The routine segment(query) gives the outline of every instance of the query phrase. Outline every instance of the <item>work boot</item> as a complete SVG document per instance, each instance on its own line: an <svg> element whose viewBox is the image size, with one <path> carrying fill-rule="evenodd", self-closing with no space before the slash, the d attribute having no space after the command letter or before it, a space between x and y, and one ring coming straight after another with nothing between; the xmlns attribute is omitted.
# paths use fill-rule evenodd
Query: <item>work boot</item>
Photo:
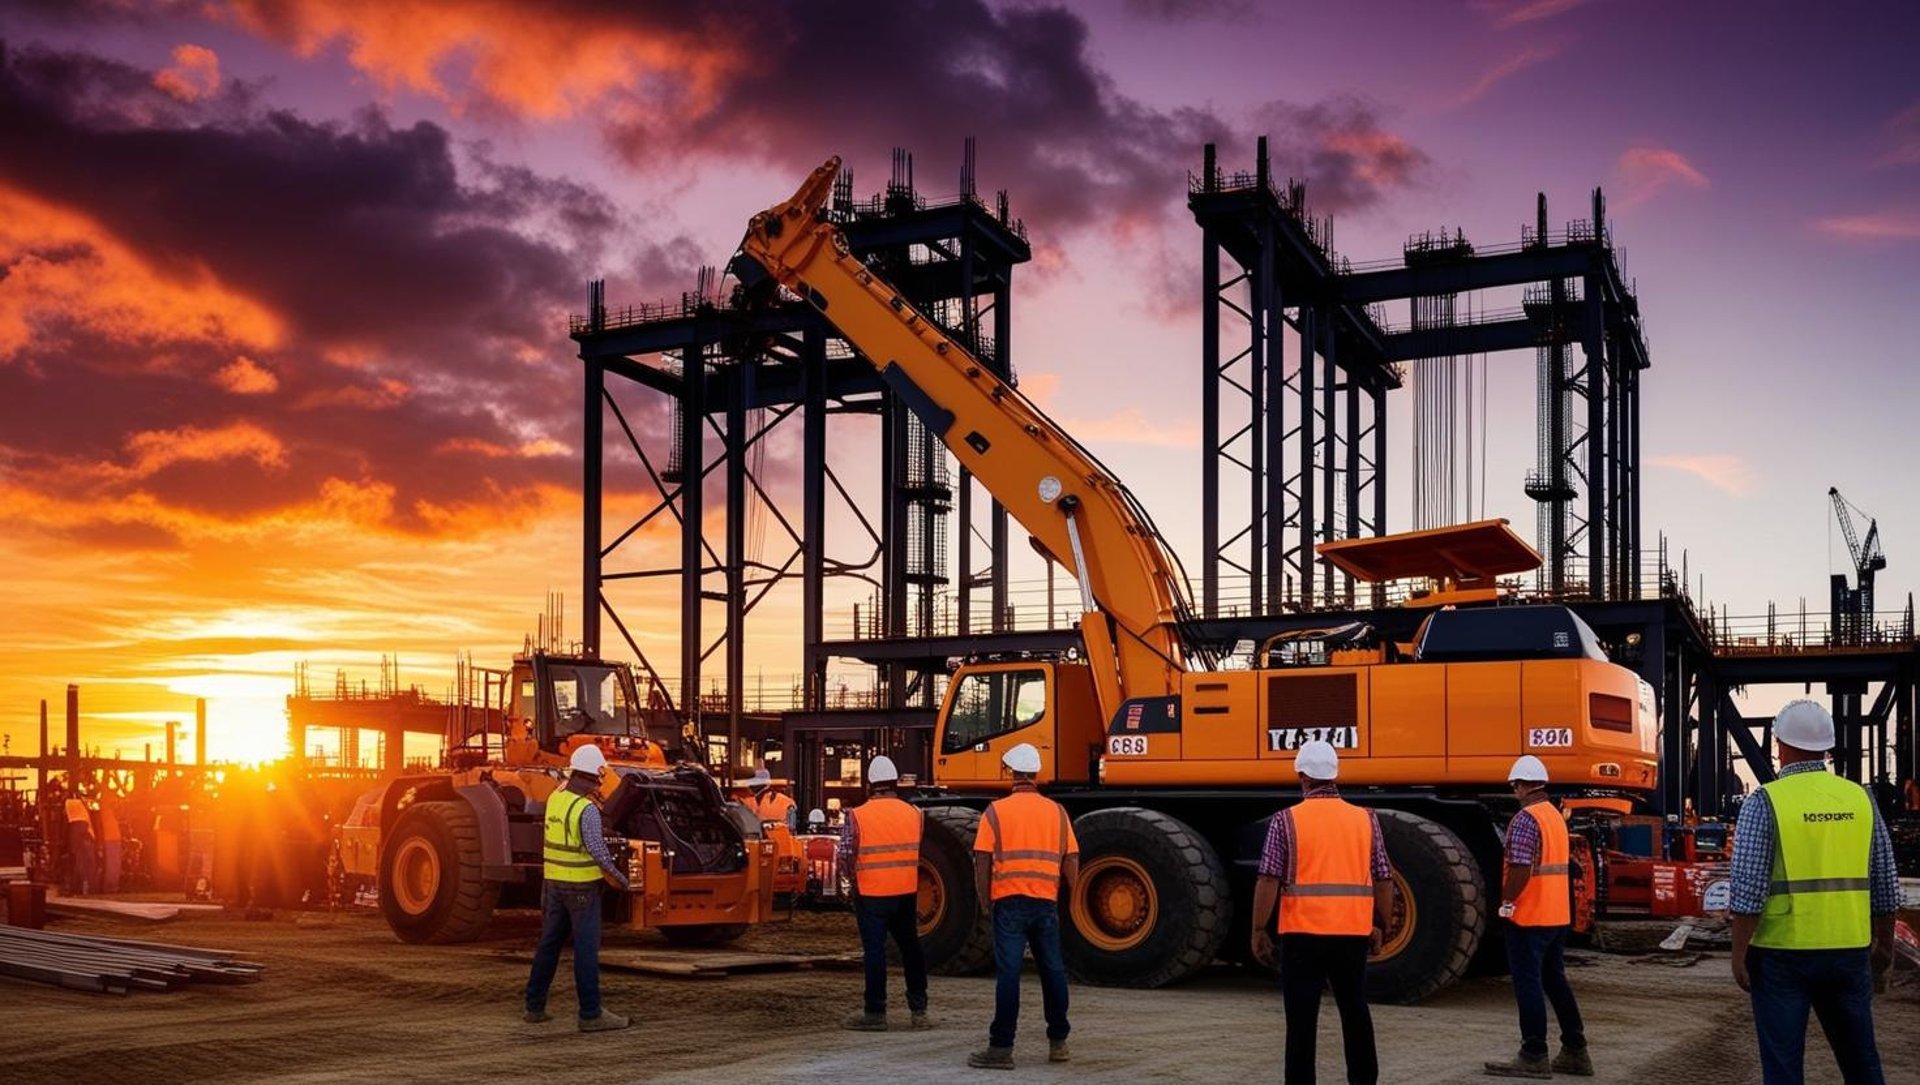
<svg viewBox="0 0 1920 1085"><path fill-rule="evenodd" d="M842 1027L849 1030L875 1032L887 1030L887 1020L884 1013L876 1014L861 1011L854 1011L843 1020Z"/></svg>
<svg viewBox="0 0 1920 1085"><path fill-rule="evenodd" d="M523 1014L523 1022L530 1024L536 1024L548 1022L552 1019L551 1014L543 1010L539 1011L528 1010Z"/></svg>
<svg viewBox="0 0 1920 1085"><path fill-rule="evenodd" d="M607 1012L603 1012L596 1017L579 1019L578 1029L582 1032L592 1032L618 1030L628 1028L631 1022L627 1016Z"/></svg>
<svg viewBox="0 0 1920 1085"><path fill-rule="evenodd" d="M929 1014L926 1010L911 1011L910 1028L917 1030L931 1029L935 1026Z"/></svg>
<svg viewBox="0 0 1920 1085"><path fill-rule="evenodd" d="M967 1056L967 1063L970 1067L1009 1070L1014 1069L1011 1047L990 1046Z"/></svg>
<svg viewBox="0 0 1920 1085"><path fill-rule="evenodd" d="M1537 1079L1550 1079L1552 1075L1552 1065L1545 1054L1530 1055L1523 1050L1516 1055L1514 1059L1502 1062L1488 1061L1484 1063L1484 1073L1490 1076Z"/></svg>
<svg viewBox="0 0 1920 1085"><path fill-rule="evenodd" d="M1066 1040L1049 1040L1049 1061L1055 1063L1069 1062L1071 1058L1070 1050Z"/></svg>
<svg viewBox="0 0 1920 1085"><path fill-rule="evenodd" d="M1563 1045L1550 1066L1554 1073L1588 1077L1595 1075L1587 1047L1574 1048Z"/></svg>

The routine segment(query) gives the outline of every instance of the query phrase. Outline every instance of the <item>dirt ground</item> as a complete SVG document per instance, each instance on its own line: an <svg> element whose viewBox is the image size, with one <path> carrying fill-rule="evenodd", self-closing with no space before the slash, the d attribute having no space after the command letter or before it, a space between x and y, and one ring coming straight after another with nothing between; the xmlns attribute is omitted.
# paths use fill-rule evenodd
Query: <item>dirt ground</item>
<svg viewBox="0 0 1920 1085"><path fill-rule="evenodd" d="M659 1082L746 1082L1007 1081L1012 1075L966 1069L963 1057L983 1042L993 996L991 977L933 978L931 1032L844 1033L837 1023L860 999L857 971L807 971L710 979L669 979L610 973L602 978L608 1007L635 1016L635 1029L584 1037L572 1028L573 996L565 961L551 1001L555 1022L534 1027L518 1021L525 967L498 954L529 949L538 929L533 913L505 914L486 943L460 947L413 947L395 942L376 914L282 914L268 922L209 917L148 926L102 921L63 921L56 929L101 932L235 950L269 967L257 985L120 996L81 994L0 978L0 1080L28 1082L469 1082L538 1080L572 1064L567 1078ZM1278 993L1256 976L1223 967L1177 988L1148 992L1075 986L1072 992L1073 1062L1047 1064L1036 980L1028 975L1016 1058L1021 1076L1076 1082L1278 1082L1284 1025ZM1584 953L1574 976L1602 1082L1757 1083L1750 1013L1721 953L1684 969L1640 959ZM1374 1007L1384 1082L1481 1083L1480 1062L1518 1047L1509 984L1489 978L1469 980L1421 1007ZM1910 975L1875 1005L1888 1082L1920 1082L1920 982ZM802 913L747 936L739 948L775 952L840 952L855 946L847 915ZM1320 1032L1322 1080L1339 1081L1337 1020L1329 999ZM1817 1029L1810 1041L1809 1082L1840 1081ZM654 935L610 933L609 946L659 948Z"/></svg>

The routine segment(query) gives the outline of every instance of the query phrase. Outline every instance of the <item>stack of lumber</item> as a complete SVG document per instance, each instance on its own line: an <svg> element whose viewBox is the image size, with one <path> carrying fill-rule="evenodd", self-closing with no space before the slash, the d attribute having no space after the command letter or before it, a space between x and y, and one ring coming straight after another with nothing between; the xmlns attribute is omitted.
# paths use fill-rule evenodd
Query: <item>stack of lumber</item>
<svg viewBox="0 0 1920 1085"><path fill-rule="evenodd" d="M61 934L0 925L0 975L86 991L124 994L131 990L169 990L191 983L247 983L257 981L264 966L239 960L233 952L93 935Z"/></svg>

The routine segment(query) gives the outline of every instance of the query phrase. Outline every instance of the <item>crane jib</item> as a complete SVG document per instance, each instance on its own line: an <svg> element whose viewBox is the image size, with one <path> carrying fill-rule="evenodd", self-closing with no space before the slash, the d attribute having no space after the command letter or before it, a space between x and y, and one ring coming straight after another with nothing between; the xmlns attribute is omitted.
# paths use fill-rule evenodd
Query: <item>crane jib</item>
<svg viewBox="0 0 1920 1085"><path fill-rule="evenodd" d="M895 362L889 361L881 372L881 376L890 389L912 410L929 432L943 438L955 421L954 413L938 404Z"/></svg>

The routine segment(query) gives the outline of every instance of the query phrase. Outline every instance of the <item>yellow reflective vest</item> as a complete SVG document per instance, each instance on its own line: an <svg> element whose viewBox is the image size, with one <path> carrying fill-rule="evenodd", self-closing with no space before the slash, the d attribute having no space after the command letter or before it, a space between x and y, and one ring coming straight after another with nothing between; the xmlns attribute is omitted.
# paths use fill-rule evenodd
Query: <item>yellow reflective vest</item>
<svg viewBox="0 0 1920 1085"><path fill-rule="evenodd" d="M1803 950L1864 948L1871 943L1869 864L1874 820L1871 799L1862 787L1826 772L1804 772L1782 777L1763 786L1773 813L1775 837L1771 888L1751 944L1768 948Z"/></svg>
<svg viewBox="0 0 1920 1085"><path fill-rule="evenodd" d="M549 797L544 813L544 878L550 882L579 884L597 882L602 876L601 868L586 847L581 829L583 811L593 800L561 787Z"/></svg>

